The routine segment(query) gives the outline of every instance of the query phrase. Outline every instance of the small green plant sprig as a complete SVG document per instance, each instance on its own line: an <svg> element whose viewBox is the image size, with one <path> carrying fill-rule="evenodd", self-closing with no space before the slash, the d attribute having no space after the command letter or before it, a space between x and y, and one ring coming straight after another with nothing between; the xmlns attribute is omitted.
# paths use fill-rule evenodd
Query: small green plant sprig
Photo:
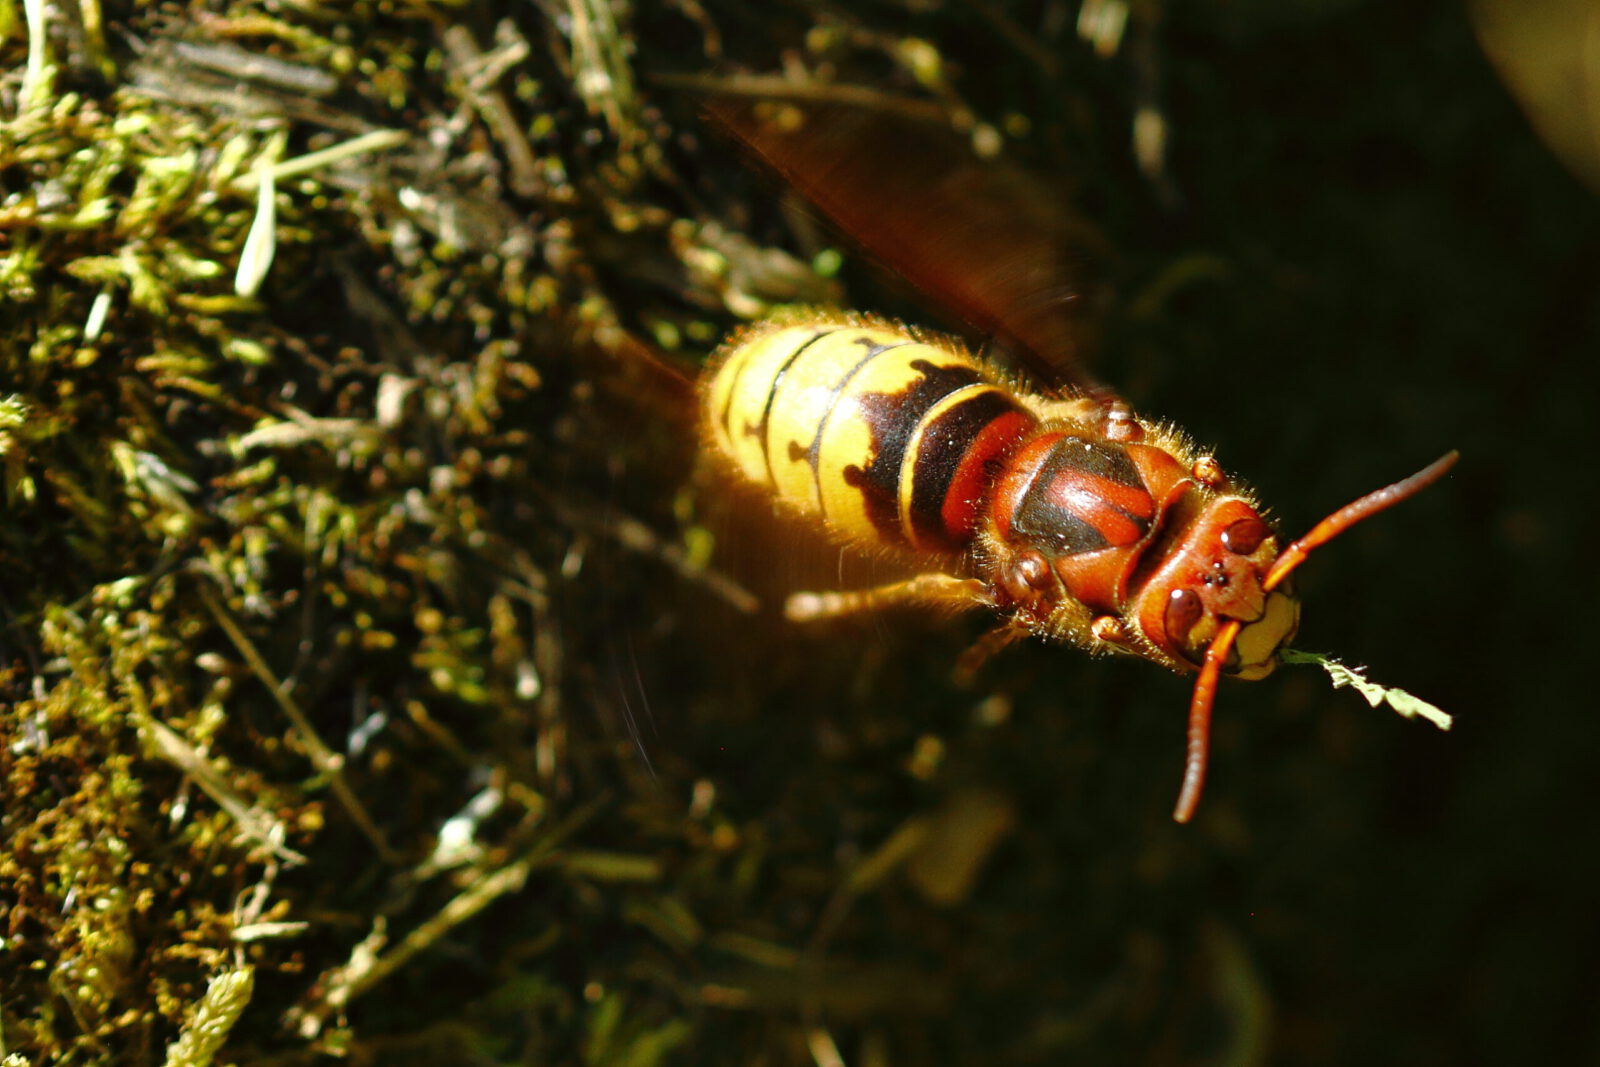
<svg viewBox="0 0 1600 1067"><path fill-rule="evenodd" d="M1322 667L1330 677L1334 688L1349 687L1354 689L1374 707L1384 702L1404 718L1424 718L1442 730L1449 730L1453 723L1453 717L1436 706L1402 689L1382 685L1368 679L1365 673L1366 668L1349 666L1325 654L1286 649L1279 654L1282 662L1289 664L1312 664Z"/></svg>

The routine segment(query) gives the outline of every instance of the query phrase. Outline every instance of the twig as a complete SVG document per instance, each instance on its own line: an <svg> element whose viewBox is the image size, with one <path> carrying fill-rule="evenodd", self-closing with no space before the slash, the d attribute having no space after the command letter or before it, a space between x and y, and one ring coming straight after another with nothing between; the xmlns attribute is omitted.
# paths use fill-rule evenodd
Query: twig
<svg viewBox="0 0 1600 1067"><path fill-rule="evenodd" d="M282 844L287 833L281 821L241 797L212 763L171 728L150 716L140 716L138 727L148 738L159 756L171 763L199 785L237 825L244 836L262 845L286 864L302 865L307 858Z"/></svg>
<svg viewBox="0 0 1600 1067"><path fill-rule="evenodd" d="M323 742L308 718L289 694L285 683L278 679L223 604L208 586L202 584L199 588L202 601L229 637L259 680L266 686L285 715L299 734L314 768L327 776L335 796L357 826L369 839L385 862L395 862L397 858L381 832L342 775L343 758Z"/></svg>
<svg viewBox="0 0 1600 1067"><path fill-rule="evenodd" d="M371 934L354 948L347 962L322 976L321 991L312 1004L290 1011L287 1021L303 1037L310 1039L320 1032L328 1017L343 1010L352 1000L376 986L458 926L477 915L497 899L523 888L531 871L548 861L559 845L586 823L610 800L603 795L571 813L523 855L501 867L481 875L430 917L419 924L386 954L382 949L386 936L381 916Z"/></svg>

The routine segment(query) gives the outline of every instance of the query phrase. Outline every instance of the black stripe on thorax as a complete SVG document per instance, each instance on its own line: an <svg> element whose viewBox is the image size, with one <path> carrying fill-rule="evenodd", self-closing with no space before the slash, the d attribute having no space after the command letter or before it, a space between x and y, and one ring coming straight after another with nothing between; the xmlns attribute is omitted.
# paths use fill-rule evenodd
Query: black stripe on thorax
<svg viewBox="0 0 1600 1067"><path fill-rule="evenodd" d="M1133 489L1145 488L1138 469L1124 449L1115 443L1067 436L1057 443L1031 482L1016 510L1012 524L1013 530L1031 543L1048 546L1063 555L1075 555L1107 548L1110 543L1099 528L1063 506L1055 495L1062 472L1073 471ZM1140 522L1139 518L1129 515L1131 521Z"/></svg>

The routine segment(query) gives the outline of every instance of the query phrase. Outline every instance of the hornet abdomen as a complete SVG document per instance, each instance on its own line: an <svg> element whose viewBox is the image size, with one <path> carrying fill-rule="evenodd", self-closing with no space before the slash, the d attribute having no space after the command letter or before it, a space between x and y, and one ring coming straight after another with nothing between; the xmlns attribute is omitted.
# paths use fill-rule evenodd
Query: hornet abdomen
<svg viewBox="0 0 1600 1067"><path fill-rule="evenodd" d="M904 330L844 316L798 323L771 322L747 329L725 346L704 390L704 422L715 449L751 481L806 516L822 519L835 534L859 545L951 554L967 550L976 533L981 503L997 468L1039 423L981 363L952 343L913 335Z"/></svg>

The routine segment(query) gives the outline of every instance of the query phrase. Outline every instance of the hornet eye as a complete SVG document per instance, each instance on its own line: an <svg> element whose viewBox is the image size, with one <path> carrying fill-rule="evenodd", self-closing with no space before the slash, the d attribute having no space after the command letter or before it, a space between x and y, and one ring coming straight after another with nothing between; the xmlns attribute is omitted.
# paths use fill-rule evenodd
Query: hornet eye
<svg viewBox="0 0 1600 1067"><path fill-rule="evenodd" d="M1169 640L1176 644L1186 644L1188 635L1200 620L1204 610L1201 598L1195 591L1188 589L1179 589L1172 592L1165 613L1165 628Z"/></svg>
<svg viewBox="0 0 1600 1067"><path fill-rule="evenodd" d="M1222 544L1230 552L1237 555L1246 556L1254 553L1271 534L1271 530L1264 521L1258 518L1245 518L1232 523L1221 535Z"/></svg>

